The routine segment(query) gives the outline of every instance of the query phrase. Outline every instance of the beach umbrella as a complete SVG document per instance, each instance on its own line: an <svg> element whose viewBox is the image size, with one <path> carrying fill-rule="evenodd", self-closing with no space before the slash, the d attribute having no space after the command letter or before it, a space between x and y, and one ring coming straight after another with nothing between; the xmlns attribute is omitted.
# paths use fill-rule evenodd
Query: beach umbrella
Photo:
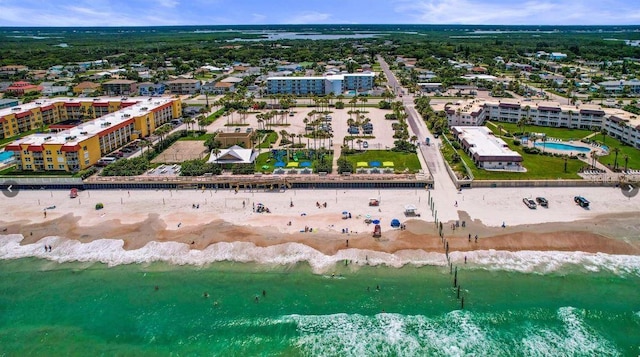
<svg viewBox="0 0 640 357"><path fill-rule="evenodd" d="M347 211L343 211L342 214L347 214L350 212Z"/></svg>
<svg viewBox="0 0 640 357"><path fill-rule="evenodd" d="M399 227L400 225L400 221L397 219L392 219L391 223L391 227Z"/></svg>
<svg viewBox="0 0 640 357"><path fill-rule="evenodd" d="M376 219L371 222L374 224L380 224L380 220Z"/></svg>
<svg viewBox="0 0 640 357"><path fill-rule="evenodd" d="M369 215L368 213L365 217L365 218L370 219L371 217L370 213Z"/></svg>

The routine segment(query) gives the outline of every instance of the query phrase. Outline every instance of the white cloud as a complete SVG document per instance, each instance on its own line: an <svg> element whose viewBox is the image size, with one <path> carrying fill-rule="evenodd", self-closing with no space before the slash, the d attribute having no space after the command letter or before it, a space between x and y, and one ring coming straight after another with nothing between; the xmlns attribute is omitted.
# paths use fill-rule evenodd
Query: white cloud
<svg viewBox="0 0 640 357"><path fill-rule="evenodd" d="M499 0L420 0L416 1L408 0L396 0L394 10L410 17L408 23L439 24L469 24L524 25L580 25L603 24L632 24L640 15L637 10L633 11L633 6L619 0L614 0L597 2L573 0L511 1ZM628 11L619 11L628 6Z"/></svg>
<svg viewBox="0 0 640 357"><path fill-rule="evenodd" d="M292 24L314 24L326 22L331 16L331 14L312 11L308 12L305 12L297 14L285 21L285 23Z"/></svg>
<svg viewBox="0 0 640 357"><path fill-rule="evenodd" d="M181 3L177 0L156 0L159 4L160 6L168 8L173 8L179 5Z"/></svg>
<svg viewBox="0 0 640 357"><path fill-rule="evenodd" d="M252 22L255 23L264 23L267 17L266 15L257 13L253 13L252 15L251 13Z"/></svg>

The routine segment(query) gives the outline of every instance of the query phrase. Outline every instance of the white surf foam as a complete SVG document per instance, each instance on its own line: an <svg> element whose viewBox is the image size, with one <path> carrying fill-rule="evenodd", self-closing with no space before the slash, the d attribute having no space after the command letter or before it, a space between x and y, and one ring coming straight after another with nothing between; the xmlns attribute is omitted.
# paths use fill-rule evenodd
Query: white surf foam
<svg viewBox="0 0 640 357"><path fill-rule="evenodd" d="M526 337L522 339L525 355L534 356L574 356L578 355L589 356L617 356L619 354L611 343L590 328L584 321L584 311L576 309L572 307L563 307L558 310L558 318L563 322L562 330L542 329L538 328L529 330Z"/></svg>
<svg viewBox="0 0 640 357"><path fill-rule="evenodd" d="M508 251L484 250L480 251L460 252L450 253L450 257L454 264L464 265L464 257L467 257L468 266L492 270L514 271L526 273L538 273L543 274L555 272L565 269L577 268L590 272L607 272L619 275L633 275L640 276L640 256L628 255L616 255L600 253L550 251L518 251L514 252Z"/></svg>
<svg viewBox="0 0 640 357"><path fill-rule="evenodd" d="M573 356L577 355L608 356L619 354L611 343L592 330L584 321L579 310L568 307L558 309L557 315L562 324L558 327L552 327L546 322L529 321L522 329L518 327L516 331L496 325L496 317L501 321L506 317L487 313L474 313L467 311L454 311L437 317L411 316L384 313L373 316L366 316L355 314L313 315L290 315L272 323L294 323L300 335L294 344L305 354L313 355L367 356L372 355L396 355L400 356L433 355L460 356L476 355L491 356L521 355L542 356ZM518 320L523 317L516 313L508 316L507 320Z"/></svg>
<svg viewBox="0 0 640 357"><path fill-rule="evenodd" d="M149 242L144 247L133 250L124 250L124 241L117 239L102 239L84 243L57 237L46 237L33 244L20 245L23 239L21 235L0 236L0 259L14 259L30 257L42 258L61 263L66 262L100 262L113 266L125 264L160 262L178 265L203 265L220 261L249 262L270 265L288 265L307 261L316 273L328 272L338 264L348 260L352 266L381 265L398 268L409 264L417 266L448 266L446 257L443 253L426 252L422 250L404 250L393 253L356 249L339 250L335 255L327 255L315 249L300 243L288 243L264 247L260 247L248 242L222 242L210 245L205 250L193 250L186 244L174 242ZM545 274L567 268L577 268L592 272L597 271L611 272L620 275L630 274L640 276L640 256L612 255L602 253L525 251L514 252L488 250L484 251L458 252L450 253L451 263L462 266L466 255L468 268L536 273ZM52 252L45 252L44 245L53 246Z"/></svg>

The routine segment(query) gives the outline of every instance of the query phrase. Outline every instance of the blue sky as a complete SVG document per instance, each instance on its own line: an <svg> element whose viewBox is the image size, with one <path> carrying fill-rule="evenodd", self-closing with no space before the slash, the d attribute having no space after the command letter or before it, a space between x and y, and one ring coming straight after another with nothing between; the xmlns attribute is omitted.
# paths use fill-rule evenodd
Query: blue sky
<svg viewBox="0 0 640 357"><path fill-rule="evenodd" d="M284 0L114 0L0 0L0 26L140 26L163 25L226 25L249 24L495 24L518 25L640 25L640 5L638 0L534 0L528 1L508 0Z"/></svg>

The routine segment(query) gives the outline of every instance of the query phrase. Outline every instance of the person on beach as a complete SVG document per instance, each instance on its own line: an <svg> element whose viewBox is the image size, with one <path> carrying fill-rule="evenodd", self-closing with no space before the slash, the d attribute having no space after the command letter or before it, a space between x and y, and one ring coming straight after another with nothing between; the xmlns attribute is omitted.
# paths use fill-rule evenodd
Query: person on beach
<svg viewBox="0 0 640 357"><path fill-rule="evenodd" d="M243 201L242 206L243 204L243 210L245 207L245 201Z"/></svg>
<svg viewBox="0 0 640 357"><path fill-rule="evenodd" d="M347 238L346 243L346 247L349 247L349 241Z"/></svg>
<svg viewBox="0 0 640 357"><path fill-rule="evenodd" d="M469 232L468 238L468 242L471 242L471 235Z"/></svg>
<svg viewBox="0 0 640 357"><path fill-rule="evenodd" d="M48 217L47 216L47 213L45 209L43 212L44 214L44 218Z"/></svg>
<svg viewBox="0 0 640 357"><path fill-rule="evenodd" d="M475 235L475 243L477 243L478 239L478 235Z"/></svg>

